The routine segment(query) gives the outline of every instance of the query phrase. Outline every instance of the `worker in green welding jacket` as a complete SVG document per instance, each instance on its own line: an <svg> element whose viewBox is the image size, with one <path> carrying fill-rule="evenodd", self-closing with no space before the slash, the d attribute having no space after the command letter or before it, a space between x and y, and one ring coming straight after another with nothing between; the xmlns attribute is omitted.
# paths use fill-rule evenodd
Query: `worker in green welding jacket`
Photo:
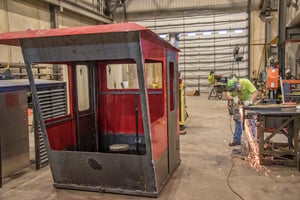
<svg viewBox="0 0 300 200"><path fill-rule="evenodd" d="M258 95L258 91L252 83L252 82L247 79L243 78L239 79L235 77L234 77L227 82L227 91L228 97L229 99L233 99L234 103L234 104L238 105L238 104L243 102L244 106L249 106L253 104L253 103L256 99ZM235 124L235 130L233 135L233 139L229 144L229 146L232 146L241 145L242 128L242 124L239 112L238 106L235 106L235 108L233 112ZM255 124L254 119L252 119L252 127Z"/></svg>
<svg viewBox="0 0 300 200"><path fill-rule="evenodd" d="M214 71L212 69L210 73L208 76L208 80L211 85L213 85L215 81Z"/></svg>

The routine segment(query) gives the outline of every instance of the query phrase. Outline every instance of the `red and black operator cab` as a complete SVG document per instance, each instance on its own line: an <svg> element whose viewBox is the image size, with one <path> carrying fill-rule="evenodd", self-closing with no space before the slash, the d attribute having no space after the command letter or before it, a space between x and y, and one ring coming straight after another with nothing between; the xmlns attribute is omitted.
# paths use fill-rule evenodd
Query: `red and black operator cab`
<svg viewBox="0 0 300 200"><path fill-rule="evenodd" d="M178 50L150 30L135 23L125 23L123 24L114 24L56 29L15 32L11 32L0 34L0 44L17 46L21 47L29 79L35 107L45 142L50 165L55 187L93 191L129 194L147 196L157 196L166 182L180 164L179 143L178 74ZM31 66L37 64L49 64L62 67L67 86L68 111L66 115L44 120L36 90L35 81L33 77Z"/></svg>

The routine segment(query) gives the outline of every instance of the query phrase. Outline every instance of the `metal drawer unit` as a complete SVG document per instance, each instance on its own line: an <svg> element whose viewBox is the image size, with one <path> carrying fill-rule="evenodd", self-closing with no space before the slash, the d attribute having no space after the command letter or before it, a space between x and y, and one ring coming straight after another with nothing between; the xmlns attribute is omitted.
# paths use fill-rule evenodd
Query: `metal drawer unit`
<svg viewBox="0 0 300 200"><path fill-rule="evenodd" d="M2 178L7 180L3 182L6 182L10 180L22 170L27 167L29 167L29 138L27 124L27 100L26 91L22 90L18 91L2 92L0 89L0 108L1 112L0 119L0 125L1 129L0 134L0 189L2 186Z"/></svg>

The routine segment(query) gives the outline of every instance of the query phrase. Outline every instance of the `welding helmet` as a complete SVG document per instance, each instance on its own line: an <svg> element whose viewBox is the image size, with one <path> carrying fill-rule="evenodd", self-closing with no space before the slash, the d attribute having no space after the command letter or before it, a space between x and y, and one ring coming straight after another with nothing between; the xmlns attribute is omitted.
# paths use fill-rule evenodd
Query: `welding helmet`
<svg viewBox="0 0 300 200"><path fill-rule="evenodd" d="M275 61L273 56L270 56L268 62L269 60L269 65L274 65Z"/></svg>
<svg viewBox="0 0 300 200"><path fill-rule="evenodd" d="M239 79L233 78L231 79L227 82L227 90L228 92L232 92L238 90L238 88L240 85L239 81L237 80Z"/></svg>

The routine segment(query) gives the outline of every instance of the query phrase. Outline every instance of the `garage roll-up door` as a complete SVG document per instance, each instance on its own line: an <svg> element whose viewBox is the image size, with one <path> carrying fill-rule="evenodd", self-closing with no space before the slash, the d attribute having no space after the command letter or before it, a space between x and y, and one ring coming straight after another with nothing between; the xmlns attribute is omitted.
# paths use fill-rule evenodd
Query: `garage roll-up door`
<svg viewBox="0 0 300 200"><path fill-rule="evenodd" d="M221 75L224 77L228 77L233 73L241 77L248 77L248 16L247 12L219 14L203 14L199 13L195 15L187 12L181 12L171 17L151 17L138 20L130 20L149 28L161 36L164 40L170 40L170 34L177 34L179 39L178 43L178 47L181 51L179 55L179 68L180 74L186 85L186 93L192 92L197 89L200 89L200 92L208 92L210 88L207 77L211 70L214 70L216 75ZM239 48L239 54L244 58L239 62L234 62L233 49L237 47Z"/></svg>

